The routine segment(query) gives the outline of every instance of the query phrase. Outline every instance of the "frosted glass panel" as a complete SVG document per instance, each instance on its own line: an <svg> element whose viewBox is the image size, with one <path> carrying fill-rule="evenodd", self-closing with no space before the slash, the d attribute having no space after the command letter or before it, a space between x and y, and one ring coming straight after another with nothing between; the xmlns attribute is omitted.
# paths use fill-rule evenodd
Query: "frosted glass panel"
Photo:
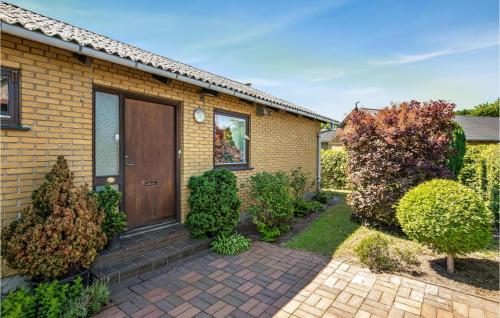
<svg viewBox="0 0 500 318"><path fill-rule="evenodd" d="M100 92L96 92L95 99L95 149L96 171L96 176L110 176L119 174L119 141L117 137L119 136L119 96Z"/></svg>

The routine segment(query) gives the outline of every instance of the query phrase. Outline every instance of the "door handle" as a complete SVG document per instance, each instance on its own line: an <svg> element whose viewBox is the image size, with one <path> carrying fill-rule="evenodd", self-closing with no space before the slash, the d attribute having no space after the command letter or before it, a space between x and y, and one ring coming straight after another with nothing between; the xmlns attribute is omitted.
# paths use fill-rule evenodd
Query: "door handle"
<svg viewBox="0 0 500 318"><path fill-rule="evenodd" d="M134 163L129 163L125 162L125 165L128 166L133 166L136 164Z"/></svg>

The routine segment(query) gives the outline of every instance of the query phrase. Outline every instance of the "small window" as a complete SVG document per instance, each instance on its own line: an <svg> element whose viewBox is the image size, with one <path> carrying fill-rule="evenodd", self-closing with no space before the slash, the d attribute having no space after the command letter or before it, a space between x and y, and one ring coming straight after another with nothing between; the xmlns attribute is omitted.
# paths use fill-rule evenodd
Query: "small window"
<svg viewBox="0 0 500 318"><path fill-rule="evenodd" d="M1 85L0 89L1 109L0 116L1 124L14 125L20 125L19 98L19 71L13 69L2 67L1 72L1 77L0 81Z"/></svg>
<svg viewBox="0 0 500 318"><path fill-rule="evenodd" d="M214 162L215 166L248 165L249 157L249 136L248 117L247 115L232 113L221 111L216 111L214 117Z"/></svg>

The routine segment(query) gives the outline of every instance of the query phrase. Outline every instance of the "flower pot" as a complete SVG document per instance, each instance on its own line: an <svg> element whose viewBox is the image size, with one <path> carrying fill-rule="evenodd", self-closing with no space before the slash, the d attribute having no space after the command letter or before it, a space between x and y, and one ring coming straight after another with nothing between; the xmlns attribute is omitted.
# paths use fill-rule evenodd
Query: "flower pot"
<svg viewBox="0 0 500 318"><path fill-rule="evenodd" d="M88 286L92 283L91 278L91 273L90 269L85 269L78 271L74 271L61 278L57 279L61 285L62 284L63 284L71 282L77 278L77 277L81 277L82 279L82 285L87 286ZM49 282L53 282L53 278L48 280L30 280L30 287L35 288L42 283Z"/></svg>
<svg viewBox="0 0 500 318"><path fill-rule="evenodd" d="M82 277L82 284L85 286L89 286L91 283L91 274L90 269L85 269L80 272L70 274L58 280L62 284L68 283L74 280L78 277Z"/></svg>

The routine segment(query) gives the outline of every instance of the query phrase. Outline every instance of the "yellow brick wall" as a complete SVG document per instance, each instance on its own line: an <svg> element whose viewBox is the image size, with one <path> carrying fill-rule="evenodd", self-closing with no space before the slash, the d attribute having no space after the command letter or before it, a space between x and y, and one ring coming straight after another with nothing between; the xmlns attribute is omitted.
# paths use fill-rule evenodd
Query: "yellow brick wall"
<svg viewBox="0 0 500 318"><path fill-rule="evenodd" d="M250 115L251 129L250 153L252 170L235 172L241 185L252 174L262 171L290 170L301 165L309 173L313 181L316 171L316 136L320 128L319 122L283 112L273 112L271 116L256 116L254 107L242 102L236 97L222 94L217 97L206 97L205 106L201 101L196 86L176 81L166 85L155 80L148 73L96 59L91 66L85 65L73 57L71 52L1 33L1 65L21 69L21 124L32 127L30 131L1 130L1 224L5 225L12 220L29 204L32 191L39 185L58 155L63 155L68 159L71 169L75 174L75 182L92 184L92 86L98 85L181 102L183 110L181 128L181 213L183 221L188 211L187 199L188 195L187 183L190 176L199 174L213 167L213 107ZM204 107L208 119L202 124L195 123L192 112L199 106ZM245 190L241 189L241 196L245 199Z"/></svg>

